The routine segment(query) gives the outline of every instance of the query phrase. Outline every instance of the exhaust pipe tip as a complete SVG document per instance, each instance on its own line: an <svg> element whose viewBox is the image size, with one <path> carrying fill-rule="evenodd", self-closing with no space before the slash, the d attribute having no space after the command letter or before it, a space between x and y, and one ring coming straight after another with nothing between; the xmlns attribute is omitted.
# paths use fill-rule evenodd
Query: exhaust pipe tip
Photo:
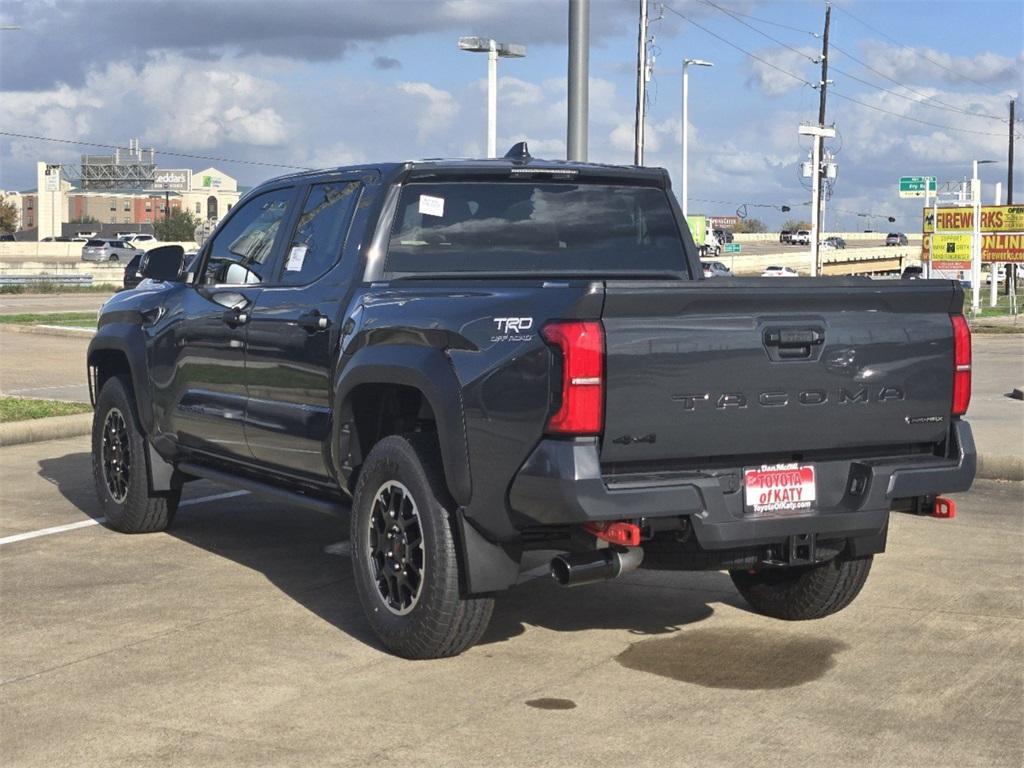
<svg viewBox="0 0 1024 768"><path fill-rule="evenodd" d="M553 557L550 566L551 577L560 585L566 587L578 586L610 580L637 569L643 560L643 551L641 547L616 548L610 547L591 552L579 553L564 553Z"/></svg>

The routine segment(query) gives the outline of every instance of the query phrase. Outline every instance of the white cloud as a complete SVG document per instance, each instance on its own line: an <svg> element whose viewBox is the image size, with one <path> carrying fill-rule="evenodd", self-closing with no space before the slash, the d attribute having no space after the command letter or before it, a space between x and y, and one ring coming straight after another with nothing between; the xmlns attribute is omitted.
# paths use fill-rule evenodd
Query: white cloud
<svg viewBox="0 0 1024 768"><path fill-rule="evenodd" d="M868 63L884 75L903 82L940 81L947 84L977 87L977 83L1007 83L1019 89L1021 78L1021 69L1024 64L1024 52L1015 59L987 51L972 56L958 57L926 47L894 46L878 41L867 41L864 46Z"/></svg>
<svg viewBox="0 0 1024 768"><path fill-rule="evenodd" d="M420 142L425 142L434 134L446 131L459 111L459 106L451 93L424 82L402 82L395 87L397 91L404 95L426 100L426 106L416 121L419 126L418 135Z"/></svg>
<svg viewBox="0 0 1024 768"><path fill-rule="evenodd" d="M749 65L752 71L747 83L757 86L768 96L779 96L799 88L808 86L786 73L791 73L811 83L815 82L815 77L808 73L807 67L817 67L814 61L818 55L814 48L803 46L793 50L782 48L766 49L755 52L763 61L750 58Z"/></svg>

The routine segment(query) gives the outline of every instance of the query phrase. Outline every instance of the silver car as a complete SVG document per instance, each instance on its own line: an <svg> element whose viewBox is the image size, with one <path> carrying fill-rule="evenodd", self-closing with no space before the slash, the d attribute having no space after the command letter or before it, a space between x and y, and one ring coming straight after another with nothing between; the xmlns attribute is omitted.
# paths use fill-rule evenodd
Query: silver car
<svg viewBox="0 0 1024 768"><path fill-rule="evenodd" d="M130 244L116 239L89 239L83 247L81 257L82 261L128 263L141 251Z"/></svg>

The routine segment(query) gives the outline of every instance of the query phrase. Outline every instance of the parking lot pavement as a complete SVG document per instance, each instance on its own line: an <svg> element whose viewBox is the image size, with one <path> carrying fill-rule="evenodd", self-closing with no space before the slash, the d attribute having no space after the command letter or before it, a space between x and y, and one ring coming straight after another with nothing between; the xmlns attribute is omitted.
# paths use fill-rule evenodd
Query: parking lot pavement
<svg viewBox="0 0 1024 768"><path fill-rule="evenodd" d="M894 516L888 553L879 557L863 594L847 611L823 621L791 624L758 617L746 609L725 574L636 573L618 582L566 591L539 577L500 597L485 641L456 659L411 663L382 653L369 631L353 591L348 559L323 550L347 538L345 521L244 496L220 497L226 490L205 482L191 486L171 532L127 537L96 524L14 542L8 537L93 519L98 514L91 487L87 438L0 448L0 581L4 620L0 629L0 761L4 766L265 765L555 766L638 765L1020 766L1022 759L1024 596L1022 585L1022 485L983 482L959 498L960 514L954 521Z"/></svg>
<svg viewBox="0 0 1024 768"><path fill-rule="evenodd" d="M98 310L102 305L114 292L107 294L6 294L0 295L0 315L9 314L65 312L80 312L94 310Z"/></svg>
<svg viewBox="0 0 1024 768"><path fill-rule="evenodd" d="M86 354L90 337L84 334L82 338L21 333L0 325L0 354L2 361L0 368L0 394L82 402L88 402L89 398L86 374Z"/></svg>
<svg viewBox="0 0 1024 768"><path fill-rule="evenodd" d="M979 450L998 455L1023 455L1024 451L1024 402L1007 396L1015 388L1024 387L1024 334L988 335L975 334L973 338L972 361L972 396L968 414Z"/></svg>

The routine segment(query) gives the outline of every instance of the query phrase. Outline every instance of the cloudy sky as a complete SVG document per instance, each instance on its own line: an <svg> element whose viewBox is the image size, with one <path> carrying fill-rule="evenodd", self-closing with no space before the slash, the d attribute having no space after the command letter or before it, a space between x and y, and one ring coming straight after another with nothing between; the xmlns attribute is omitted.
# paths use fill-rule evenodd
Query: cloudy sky
<svg viewBox="0 0 1024 768"><path fill-rule="evenodd" d="M160 166L202 168L211 163L169 155L173 152L289 166L315 167L419 157L481 156L485 147L485 56L458 51L456 37L475 34L527 45L528 57L500 63L499 150L525 137L534 156L565 157L567 0L316 0L133 1L3 0L0 24L19 25L19 31L0 31L0 132L121 145L134 136L157 149ZM830 145L840 166L827 225L841 229L864 228L859 212L898 216L900 229L916 230L915 204L896 197L898 176L934 174L942 180L962 178L975 158L997 159L983 171L986 199L1006 175L1007 101L1022 89L1024 5L1017 0L938 2L844 0L834 3L828 122L835 122L840 136ZM749 214L777 224L783 214L753 204L789 205L799 214L810 196L798 174L809 145L797 136L797 124L817 118L816 63L825 4L808 1L669 0L664 11L651 0L656 59L650 88L647 164L667 167L679 187L681 132L680 62L686 57L712 60L715 68L691 71L690 211L727 214L747 202ZM632 162L637 0L592 0L590 160L617 163ZM0 189L33 188L36 160L71 163L90 148L0 135ZM248 185L283 172L286 168L218 161L216 165ZM1017 196L1024 196L1021 171L1017 171ZM1019 116L1017 133L1024 136L1024 116Z"/></svg>

